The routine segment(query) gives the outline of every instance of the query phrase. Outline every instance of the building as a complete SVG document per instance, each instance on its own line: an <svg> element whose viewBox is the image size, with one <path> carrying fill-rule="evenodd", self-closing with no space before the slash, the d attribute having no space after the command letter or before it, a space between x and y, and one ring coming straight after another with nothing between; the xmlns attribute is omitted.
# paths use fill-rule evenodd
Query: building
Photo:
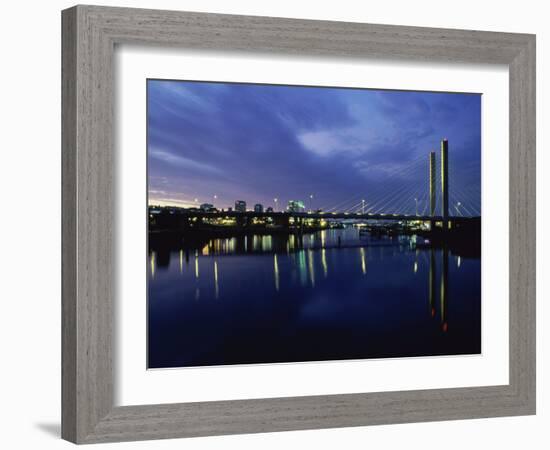
<svg viewBox="0 0 550 450"><path fill-rule="evenodd" d="M266 212L268 213L272 213L274 211L273 207L270 206L266 208Z"/></svg>
<svg viewBox="0 0 550 450"><path fill-rule="evenodd" d="M290 212L304 212L305 210L305 206L303 201L299 200L290 200L288 201L287 210Z"/></svg>
<svg viewBox="0 0 550 450"><path fill-rule="evenodd" d="M235 202L235 211L238 212L246 212L246 202L242 200L238 200L236 201Z"/></svg>
<svg viewBox="0 0 550 450"><path fill-rule="evenodd" d="M204 211L209 211L213 209L214 209L214 205L209 203L204 203L200 205L200 209Z"/></svg>
<svg viewBox="0 0 550 450"><path fill-rule="evenodd" d="M258 203L254 205L254 212L258 213L262 213L263 211L263 205Z"/></svg>

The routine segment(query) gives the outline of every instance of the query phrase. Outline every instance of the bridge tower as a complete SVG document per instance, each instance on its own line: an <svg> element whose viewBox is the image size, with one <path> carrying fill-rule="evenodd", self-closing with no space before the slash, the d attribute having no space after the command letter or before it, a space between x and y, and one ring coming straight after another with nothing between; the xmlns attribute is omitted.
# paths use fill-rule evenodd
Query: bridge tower
<svg viewBox="0 0 550 450"><path fill-rule="evenodd" d="M436 200L436 158L435 151L431 151L429 158L429 188L430 210L430 214L432 217L435 216Z"/></svg>
<svg viewBox="0 0 550 450"><path fill-rule="evenodd" d="M441 142L441 172L442 206L442 214L445 229L447 225L449 202L449 195L448 160L448 140L444 138Z"/></svg>

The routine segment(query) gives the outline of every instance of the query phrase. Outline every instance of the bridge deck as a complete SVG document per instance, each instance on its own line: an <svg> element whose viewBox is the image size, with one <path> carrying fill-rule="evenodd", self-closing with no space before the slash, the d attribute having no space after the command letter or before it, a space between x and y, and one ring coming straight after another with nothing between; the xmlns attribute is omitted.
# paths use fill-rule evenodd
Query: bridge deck
<svg viewBox="0 0 550 450"><path fill-rule="evenodd" d="M265 217L278 218L280 219L290 217L294 218L317 219L323 219L327 220L334 219L367 220L386 220L399 221L406 220L410 221L414 220L427 221L441 221L445 219L441 216L410 215L398 214L364 213L326 212L260 212L248 211L244 212L234 211L198 211L180 210L173 213L181 216L211 218L236 217L259 218ZM476 220L480 217L448 216L447 220L459 221Z"/></svg>

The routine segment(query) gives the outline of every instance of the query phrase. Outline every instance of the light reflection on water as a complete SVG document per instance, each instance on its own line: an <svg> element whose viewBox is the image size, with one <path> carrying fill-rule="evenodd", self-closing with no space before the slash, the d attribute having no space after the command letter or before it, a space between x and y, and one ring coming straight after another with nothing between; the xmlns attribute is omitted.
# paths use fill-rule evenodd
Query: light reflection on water
<svg viewBox="0 0 550 450"><path fill-rule="evenodd" d="M375 238L363 235L355 228L322 231L308 235L241 236L208 240L196 250L170 247L151 250L149 256L149 367L163 367L366 358L373 357L480 353L480 260L451 255L448 250L418 247L416 237Z"/></svg>

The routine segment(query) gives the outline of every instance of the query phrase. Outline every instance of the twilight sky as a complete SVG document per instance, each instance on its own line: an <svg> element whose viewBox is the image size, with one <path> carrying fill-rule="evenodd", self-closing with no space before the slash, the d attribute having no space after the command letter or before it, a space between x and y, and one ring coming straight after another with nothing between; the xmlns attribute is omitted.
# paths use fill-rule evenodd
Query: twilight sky
<svg viewBox="0 0 550 450"><path fill-rule="evenodd" d="M436 150L439 178L439 151L441 138L449 139L451 215L480 215L481 95L264 85L148 80L148 177L149 205L193 206L206 202L221 208L233 207L235 200L245 200L250 209L256 203L274 207L274 198L278 198L277 209L285 207L289 199L305 201L307 207L353 211L362 207L361 201L365 199L366 209L375 212L414 212L417 205L420 213L427 209L428 185L428 157L430 150Z"/></svg>

